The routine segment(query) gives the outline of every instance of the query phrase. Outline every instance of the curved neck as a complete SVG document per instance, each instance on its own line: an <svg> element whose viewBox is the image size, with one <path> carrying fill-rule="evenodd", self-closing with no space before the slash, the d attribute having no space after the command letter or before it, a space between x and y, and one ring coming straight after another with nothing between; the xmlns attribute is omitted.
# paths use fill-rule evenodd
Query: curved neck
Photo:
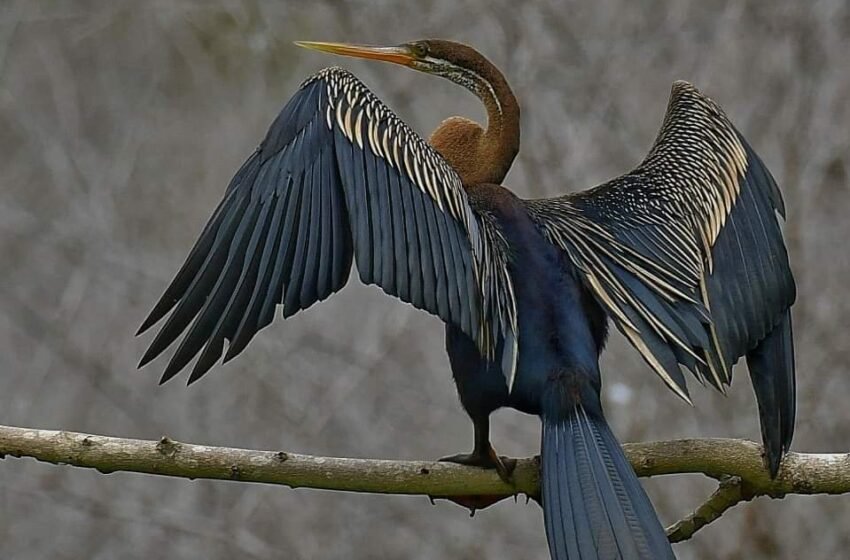
<svg viewBox="0 0 850 560"><path fill-rule="evenodd" d="M444 74L447 78L471 91L483 102L487 115L487 130L472 121L458 117L449 118L436 129L429 140L459 174L465 185L488 183L501 184L519 150L520 138L520 110L516 99L503 75L496 67L481 57L472 68L454 66L453 72Z"/></svg>
<svg viewBox="0 0 850 560"><path fill-rule="evenodd" d="M511 89L501 72L493 66L488 64L491 76L482 76L488 86L484 91L474 91L482 101L486 109L488 122L486 131L481 140L485 153L484 161L492 167L491 171L493 178L490 182L501 183L508 171L519 149L520 139L520 113L517 101Z"/></svg>

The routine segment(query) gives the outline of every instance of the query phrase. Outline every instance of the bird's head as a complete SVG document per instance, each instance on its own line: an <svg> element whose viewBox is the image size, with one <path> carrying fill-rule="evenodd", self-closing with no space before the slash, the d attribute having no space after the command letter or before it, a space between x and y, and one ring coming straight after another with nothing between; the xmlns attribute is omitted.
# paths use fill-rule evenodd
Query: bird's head
<svg viewBox="0 0 850 560"><path fill-rule="evenodd" d="M379 46L318 42L294 42L299 46L334 54L395 63L426 73L444 77L464 87L479 96L493 94L493 72L503 79L495 68L486 58L473 48L458 42L438 39L427 39L408 42L393 46Z"/></svg>
<svg viewBox="0 0 850 560"><path fill-rule="evenodd" d="M414 41L393 46L375 46L314 42L295 42L300 46L334 54L396 63L425 73L443 77L463 87L478 97L485 106L488 118L487 130L470 120L456 117L445 120L431 136L429 141L461 176L466 183L500 183L504 178L519 149L519 106L502 73L480 53L467 45L448 40L428 39Z"/></svg>

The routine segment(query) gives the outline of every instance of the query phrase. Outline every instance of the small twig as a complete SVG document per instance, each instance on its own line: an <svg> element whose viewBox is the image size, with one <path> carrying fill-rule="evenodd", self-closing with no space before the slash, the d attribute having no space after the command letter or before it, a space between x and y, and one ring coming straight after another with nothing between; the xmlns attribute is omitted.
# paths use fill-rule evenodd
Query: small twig
<svg viewBox="0 0 850 560"><path fill-rule="evenodd" d="M720 518L726 511L741 502L751 500L754 496L746 490L744 481L739 477L728 477L720 482L718 489L701 505L694 512L667 528L667 535L670 542L675 543L690 539L695 533L707 525Z"/></svg>

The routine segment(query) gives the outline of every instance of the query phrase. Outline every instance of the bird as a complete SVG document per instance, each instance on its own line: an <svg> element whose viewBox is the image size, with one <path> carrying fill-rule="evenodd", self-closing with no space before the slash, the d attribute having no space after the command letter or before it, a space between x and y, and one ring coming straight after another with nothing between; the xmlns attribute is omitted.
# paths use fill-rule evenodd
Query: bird
<svg viewBox="0 0 850 560"><path fill-rule="evenodd" d="M541 496L547 541L552 559L675 557L655 511L602 412L600 361L611 322L674 393L691 403L684 372L725 393L738 359L745 356L758 406L767 469L774 478L792 441L795 417L795 377L791 308L797 293L778 219L786 217L782 195L768 168L718 105L686 81L675 81L661 128L645 159L633 170L591 189L543 199L522 199L503 184L520 147L520 106L501 70L471 46L448 40L428 39L387 46L297 41L299 46L333 54L389 62L450 80L475 95L486 108L486 125L458 116L446 118L427 140L417 134L355 76L338 66L324 69L305 80L272 123L264 139L238 170L181 268L143 323L139 333L166 319L138 366L147 364L183 336L161 377L163 383L185 369L197 355L187 382L197 381L223 357L224 363L241 353L256 334L271 323L279 305L287 318L344 288L355 265L360 280L440 318L446 325L446 349L460 400L474 427L473 451L443 459L495 470L509 481L511 463L496 453L489 439L489 414L505 406L541 417Z"/></svg>

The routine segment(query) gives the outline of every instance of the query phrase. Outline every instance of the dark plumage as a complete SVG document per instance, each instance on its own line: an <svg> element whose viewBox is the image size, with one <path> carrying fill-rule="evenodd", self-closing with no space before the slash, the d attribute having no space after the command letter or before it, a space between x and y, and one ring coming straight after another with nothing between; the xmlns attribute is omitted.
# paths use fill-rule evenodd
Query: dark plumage
<svg viewBox="0 0 850 560"><path fill-rule="evenodd" d="M683 367L721 390L731 382L731 366L746 355L757 398L769 469L774 477L793 436L795 389L790 307L796 294L775 212L785 212L779 190L763 163L715 103L684 82L676 82L662 129L647 158L636 170L594 189L549 200L522 200L500 185L519 148L519 106L502 74L474 49L453 42L430 40L388 48L316 43L303 45L335 53L390 61L451 79L479 96L488 112L487 128L457 116L445 121L425 143L347 71L330 67L307 80L272 124L265 139L237 173L185 263L141 328L142 332L172 312L141 361L143 366L184 335L163 376L165 382L200 353L188 381L199 379L224 355L225 362L240 353L258 331L270 323L279 304L286 318L343 288L354 262L362 280L439 317L446 323L446 346L460 398L475 427L474 451L445 459L495 469L508 478L511 469L489 444L489 414L505 405L542 417L542 498L552 558L665 558L673 555L654 510L604 418L600 402L601 378L597 361L605 343L609 318L676 393L689 400Z"/></svg>
<svg viewBox="0 0 850 560"><path fill-rule="evenodd" d="M688 400L687 388L680 364L721 390L731 382L731 369L741 356L747 356L755 392L760 404L763 435L771 474L776 475L782 454L790 447L794 424L795 388L790 310L797 293L775 212L784 216L784 205L778 187L761 160L714 102L685 82L675 82L663 126L649 155L635 171L590 190L553 199L527 201L529 210L547 237L566 251L586 274L591 291L596 294L619 329L632 341L647 361L677 394Z"/></svg>

